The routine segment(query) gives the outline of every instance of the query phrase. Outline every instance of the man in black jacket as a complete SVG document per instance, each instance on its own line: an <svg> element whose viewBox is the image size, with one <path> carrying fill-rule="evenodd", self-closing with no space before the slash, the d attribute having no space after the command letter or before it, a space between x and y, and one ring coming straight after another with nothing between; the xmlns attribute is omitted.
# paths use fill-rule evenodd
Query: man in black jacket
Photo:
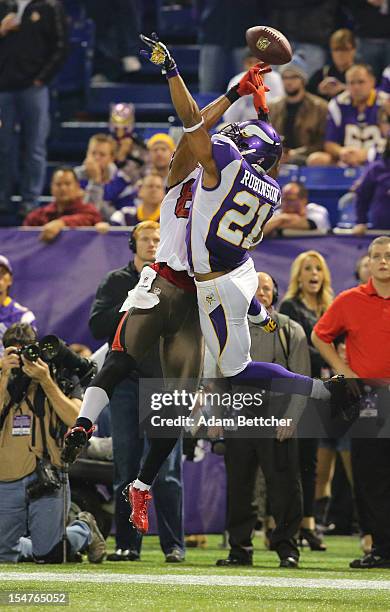
<svg viewBox="0 0 390 612"><path fill-rule="evenodd" d="M12 172L13 150L15 146L15 124L19 123L22 129L23 155L21 162L20 192L22 200L21 212L26 212L37 205L43 188L46 166L46 142L50 128L49 111L49 95L48 84L57 73L66 56L68 43L66 19L62 3L58 0L0 0L0 97L1 119L0 142L0 208L8 209L12 190Z"/></svg>
<svg viewBox="0 0 390 612"><path fill-rule="evenodd" d="M133 526L129 524L130 508L122 494L126 484L135 479L138 473L144 449L144 440L139 438L138 427L138 385L135 378L129 377L116 387L110 402L114 460L116 551L108 556L108 561L139 560L142 537ZM145 264L153 262L159 241L159 224L154 221L144 221L137 225L130 239L130 247L134 252L134 260L124 267L109 273L99 286L91 311L89 326L95 338L108 340L111 345L119 322L123 314L118 312L129 292L138 282L140 273ZM181 445L177 444L168 458L153 486L161 547L168 562L181 562L184 558L184 546L181 467ZM159 355L159 345L158 342L139 364L139 372L142 377L162 377Z"/></svg>

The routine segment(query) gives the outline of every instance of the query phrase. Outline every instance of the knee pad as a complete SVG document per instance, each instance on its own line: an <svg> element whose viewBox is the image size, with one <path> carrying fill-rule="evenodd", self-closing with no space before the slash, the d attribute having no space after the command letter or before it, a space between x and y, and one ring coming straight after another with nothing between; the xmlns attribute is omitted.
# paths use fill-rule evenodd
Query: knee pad
<svg viewBox="0 0 390 612"><path fill-rule="evenodd" d="M91 382L89 386L101 387L107 394L110 399L116 386L129 376L132 371L137 370L137 364L135 359L126 353L118 351L111 351L108 356L102 368Z"/></svg>

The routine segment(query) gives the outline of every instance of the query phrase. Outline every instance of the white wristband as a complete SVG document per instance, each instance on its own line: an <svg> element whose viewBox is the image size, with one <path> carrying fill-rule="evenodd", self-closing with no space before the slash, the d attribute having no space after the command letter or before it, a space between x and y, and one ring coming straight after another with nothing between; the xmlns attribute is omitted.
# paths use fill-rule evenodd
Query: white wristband
<svg viewBox="0 0 390 612"><path fill-rule="evenodd" d="M183 127L183 131L187 133L193 132L200 128L203 124L204 126L204 118L202 117L201 121L197 124L191 127L185 128L187 127Z"/></svg>

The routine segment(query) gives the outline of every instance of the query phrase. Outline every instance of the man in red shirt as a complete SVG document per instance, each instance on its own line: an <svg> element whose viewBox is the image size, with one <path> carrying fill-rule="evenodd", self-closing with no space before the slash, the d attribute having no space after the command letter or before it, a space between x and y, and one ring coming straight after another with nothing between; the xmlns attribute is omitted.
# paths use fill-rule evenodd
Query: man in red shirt
<svg viewBox="0 0 390 612"><path fill-rule="evenodd" d="M43 226L40 239L45 242L52 242L65 227L93 226L97 223L102 221L102 217L94 205L84 203L82 197L82 193L79 182L72 168L63 167L57 169L52 177L51 190L53 198L53 202L45 206L39 208L29 213L26 217L23 223L24 226Z"/></svg>
<svg viewBox="0 0 390 612"><path fill-rule="evenodd" d="M341 293L315 326L312 335L312 342L335 372L349 378L369 379L371 386L382 388L390 383L390 236L382 236L373 240L368 249L370 277L367 283ZM386 438L352 439L352 464L355 481L359 487L364 512L368 521L373 538L373 550L363 558L353 561L349 566L357 568L390 567L390 439ZM341 358L334 347L333 340L342 333L346 334L347 365Z"/></svg>

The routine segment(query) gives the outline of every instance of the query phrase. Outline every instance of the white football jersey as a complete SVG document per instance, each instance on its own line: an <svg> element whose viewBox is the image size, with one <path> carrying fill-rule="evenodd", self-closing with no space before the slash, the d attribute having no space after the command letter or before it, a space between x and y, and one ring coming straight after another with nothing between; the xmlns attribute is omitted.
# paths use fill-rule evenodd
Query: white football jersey
<svg viewBox="0 0 390 612"><path fill-rule="evenodd" d="M183 271L190 272L190 267L188 262L186 242L186 231L192 198L191 188L201 169L197 168L182 181L168 191L161 205L160 214L160 242L156 257L156 262L164 262L176 271Z"/></svg>

